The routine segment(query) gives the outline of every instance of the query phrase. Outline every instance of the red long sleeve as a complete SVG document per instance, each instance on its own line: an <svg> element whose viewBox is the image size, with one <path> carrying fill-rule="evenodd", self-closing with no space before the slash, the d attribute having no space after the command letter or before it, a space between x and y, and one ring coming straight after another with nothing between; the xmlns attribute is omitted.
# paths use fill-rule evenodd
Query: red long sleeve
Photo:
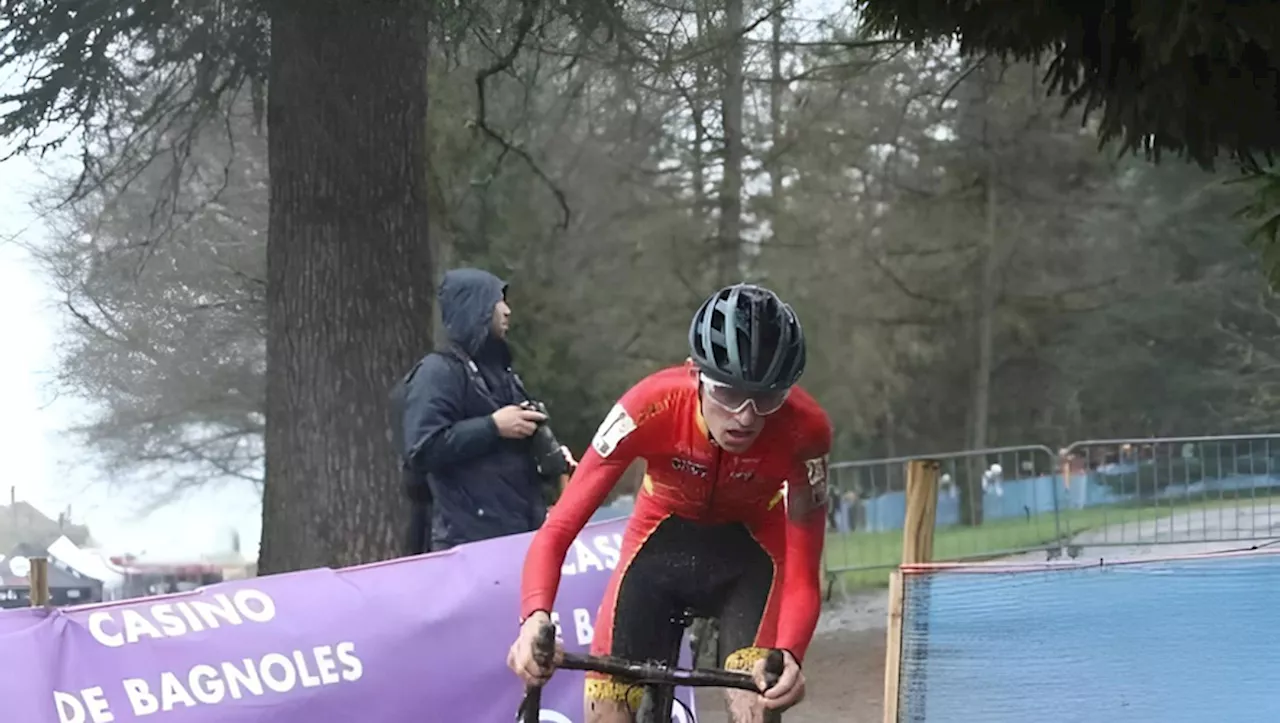
<svg viewBox="0 0 1280 723"><path fill-rule="evenodd" d="M788 650L801 662L814 633L821 610L821 593L820 589L822 553L825 539L826 516L820 507L811 511L800 521L788 521L786 533L786 556L784 566L784 580L777 637L777 647Z"/></svg>
<svg viewBox="0 0 1280 723"><path fill-rule="evenodd" d="M612 457L607 461L599 456L594 449L588 449L560 498L549 514L544 524L535 534L527 553L522 575L521 590L521 620L538 610L551 611L560 581L562 564L570 545L613 488L631 460L621 463Z"/></svg>

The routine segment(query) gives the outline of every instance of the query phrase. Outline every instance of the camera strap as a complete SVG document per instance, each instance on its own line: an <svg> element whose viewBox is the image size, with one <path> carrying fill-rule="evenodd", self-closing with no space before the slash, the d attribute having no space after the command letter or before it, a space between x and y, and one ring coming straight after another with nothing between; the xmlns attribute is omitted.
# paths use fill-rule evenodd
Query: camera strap
<svg viewBox="0 0 1280 723"><path fill-rule="evenodd" d="M456 345L451 345L445 350L447 354L458 360L463 366L472 382L480 392L496 406L502 406L494 395L491 388L474 360ZM508 366L505 370L512 380L513 389L519 397L525 400L531 399L519 376Z"/></svg>

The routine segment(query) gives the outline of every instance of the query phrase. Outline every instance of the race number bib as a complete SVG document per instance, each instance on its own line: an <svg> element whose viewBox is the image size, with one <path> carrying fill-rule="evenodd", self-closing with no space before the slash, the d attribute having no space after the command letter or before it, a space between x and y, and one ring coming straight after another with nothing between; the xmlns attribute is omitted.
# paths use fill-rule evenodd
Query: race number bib
<svg viewBox="0 0 1280 723"><path fill-rule="evenodd" d="M621 404L615 404L596 432L591 444L599 456L606 458L614 451L624 438L636 429L636 424Z"/></svg>

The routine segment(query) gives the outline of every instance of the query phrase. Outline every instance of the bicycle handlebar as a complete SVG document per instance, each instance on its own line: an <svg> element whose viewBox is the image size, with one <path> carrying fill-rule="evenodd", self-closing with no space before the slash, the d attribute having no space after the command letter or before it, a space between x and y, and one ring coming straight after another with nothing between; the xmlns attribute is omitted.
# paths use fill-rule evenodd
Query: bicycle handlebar
<svg viewBox="0 0 1280 723"><path fill-rule="evenodd" d="M557 668L599 672L643 684L697 687L718 687L760 692L751 674L720 669L685 669L658 663L640 663L610 656L597 656L565 653ZM540 629L533 656L540 666L547 667L552 664L555 652L555 624L546 624ZM522 723L539 723L541 704L541 686L527 686L518 719ZM765 663L766 690L776 685L785 666L785 661L781 650L773 649L769 653Z"/></svg>

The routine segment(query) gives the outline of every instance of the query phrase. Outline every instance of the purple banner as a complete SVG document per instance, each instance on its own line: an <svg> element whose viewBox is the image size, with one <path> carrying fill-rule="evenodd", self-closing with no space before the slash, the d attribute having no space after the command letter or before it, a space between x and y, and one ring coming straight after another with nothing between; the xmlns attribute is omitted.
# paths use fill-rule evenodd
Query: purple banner
<svg viewBox="0 0 1280 723"><path fill-rule="evenodd" d="M467 545L443 553L338 571L323 569L223 583L190 593L47 611L29 609L0 612L0 646L9 667L0 679L0 705L4 720L25 723L118 723L143 720L182 723L312 723L319 721L511 723L523 694L521 684L505 666L506 653L518 629L519 577L531 533ZM623 519L588 525L567 554L555 613L567 651L586 651L609 574L618 562ZM542 723L582 723L582 673L563 671L544 690ZM692 723L678 705L672 721ZM679 696L693 707L688 690Z"/></svg>

